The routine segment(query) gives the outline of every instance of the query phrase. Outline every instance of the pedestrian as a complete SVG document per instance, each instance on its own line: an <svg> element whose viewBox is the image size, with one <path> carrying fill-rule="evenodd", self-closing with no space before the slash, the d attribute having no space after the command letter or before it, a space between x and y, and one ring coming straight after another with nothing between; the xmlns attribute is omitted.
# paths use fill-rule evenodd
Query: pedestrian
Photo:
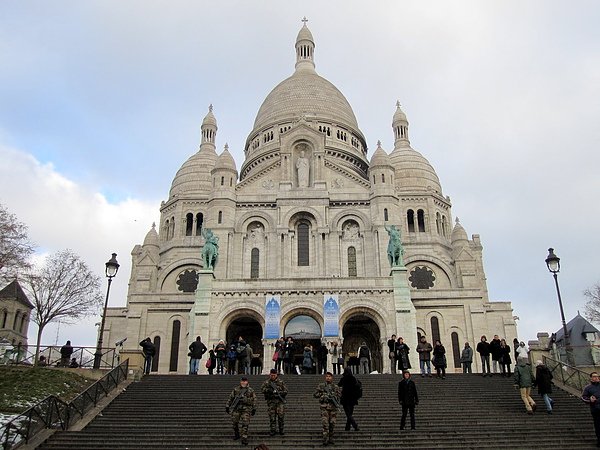
<svg viewBox="0 0 600 450"><path fill-rule="evenodd" d="M70 340L67 340L65 345L61 347L60 351L61 357L60 365L63 367L68 367L69 365L70 359L73 352L74 351Z"/></svg>
<svg viewBox="0 0 600 450"><path fill-rule="evenodd" d="M431 353L433 349L430 343L428 343L425 336L422 336L418 345L417 346L417 351L419 354L419 358L421 373L421 377L425 377L426 372L429 377L432 377L431 372Z"/></svg>
<svg viewBox="0 0 600 450"><path fill-rule="evenodd" d="M521 341L516 351L517 353L517 364L519 359L524 359L528 360L529 358L528 350L527 349L524 342L522 341Z"/></svg>
<svg viewBox="0 0 600 450"><path fill-rule="evenodd" d="M78 368L79 366L78 362L77 362L76 358L72 358L70 361L69 366L67 367L72 368Z"/></svg>
<svg viewBox="0 0 600 450"><path fill-rule="evenodd" d="M224 369L226 358L227 352L227 348L225 344L224 340L219 340L214 352L215 354L216 362L217 374L224 374Z"/></svg>
<svg viewBox="0 0 600 450"><path fill-rule="evenodd" d="M328 351L326 345L323 341L318 347L316 353L317 353L316 357L317 361L317 373L321 375L327 372L327 361Z"/></svg>
<svg viewBox="0 0 600 450"><path fill-rule="evenodd" d="M249 370L249 365L250 361L247 361L248 357L246 348L247 344L243 337L239 336L236 348L237 355L238 359L237 364L237 372L241 374L248 374Z"/></svg>
<svg viewBox="0 0 600 450"><path fill-rule="evenodd" d="M516 338L514 338L513 341L513 346L515 365L518 359L518 354L519 340Z"/></svg>
<svg viewBox="0 0 600 450"><path fill-rule="evenodd" d="M203 355L207 350L207 348L201 340L201 336L197 336L195 341L189 345L190 366L189 373L191 375L196 375L198 371L199 367L200 361Z"/></svg>
<svg viewBox="0 0 600 450"><path fill-rule="evenodd" d="M333 374L341 374L343 367L343 359L341 351L341 348L338 347L337 341L334 341L329 351L331 358L333 369Z"/></svg>
<svg viewBox="0 0 600 450"><path fill-rule="evenodd" d="M491 376L490 369L490 355L491 351L490 346L485 335L482 335L480 341L477 346L476 350L480 355L482 366L482 375L483 377L487 376ZM485 371L487 366L487 372Z"/></svg>
<svg viewBox="0 0 600 450"><path fill-rule="evenodd" d="M546 367L540 359L536 363L536 372L534 384L538 389L538 393L543 399L545 403L548 414L552 414L553 410L554 400L548 396L552 393L552 382L553 376L551 372L547 366Z"/></svg>
<svg viewBox="0 0 600 450"><path fill-rule="evenodd" d="M533 414L537 406L535 402L531 397L531 388L533 383L532 376L531 367L529 363L526 359L520 358L514 372L514 383L519 388L521 397L525 405L527 414Z"/></svg>
<svg viewBox="0 0 600 450"><path fill-rule="evenodd" d="M313 353L312 348L313 347L308 344L304 347L303 356L303 369L302 373L307 374L308 374L312 373L314 362L314 357Z"/></svg>
<svg viewBox="0 0 600 450"><path fill-rule="evenodd" d="M396 351L396 335L392 334L390 339L387 342L388 347L389 351L389 356L391 368L391 373L395 374L396 372L396 367L397 363L396 356L397 356Z"/></svg>
<svg viewBox="0 0 600 450"><path fill-rule="evenodd" d="M600 398L600 375L595 371L590 373L590 383L584 389L581 398L584 402L590 405L590 410L593 420L596 437L596 447L600 447L600 401L598 401Z"/></svg>
<svg viewBox="0 0 600 450"><path fill-rule="evenodd" d="M144 355L144 361L143 374L148 375L150 372L153 358L156 352L156 348L149 336L142 341L138 344L142 347L143 357Z"/></svg>
<svg viewBox="0 0 600 450"><path fill-rule="evenodd" d="M276 425L278 425L279 434L284 436L284 426L286 395L287 397L288 391L286 385L279 377L276 369L271 369L270 372L269 377L263 384L261 390L267 403L270 427L270 435L272 436L276 434L277 429Z"/></svg>
<svg viewBox="0 0 600 450"><path fill-rule="evenodd" d="M330 371L325 374L325 381L319 384L313 395L317 399L319 400L321 415L323 440L323 447L334 443L334 431L338 409L340 408L341 392L340 388L333 383L333 375Z"/></svg>
<svg viewBox="0 0 600 450"><path fill-rule="evenodd" d="M209 353L209 356L206 363L206 366L208 370L209 375L213 375L214 373L215 368L216 364L216 357L214 349L210 349L208 353Z"/></svg>
<svg viewBox="0 0 600 450"><path fill-rule="evenodd" d="M499 373L500 369L499 364L500 366L501 348L500 350L501 345L501 341L498 335L494 335L493 339L490 342L490 352L492 359L492 373Z"/></svg>
<svg viewBox="0 0 600 450"><path fill-rule="evenodd" d="M248 430L250 417L255 415L256 411L256 395L254 391L249 385L248 378L243 375L240 380L240 384L233 389L226 404L226 412L231 415L234 433L234 440L241 439L241 445L248 445Z"/></svg>
<svg viewBox="0 0 600 450"><path fill-rule="evenodd" d="M234 375L236 372L237 353L235 345L231 345L227 353L227 374Z"/></svg>
<svg viewBox="0 0 600 450"><path fill-rule="evenodd" d="M357 353L359 361L360 373L365 374L370 374L371 356L370 349L367 347L366 342L363 341L360 346Z"/></svg>
<svg viewBox="0 0 600 450"><path fill-rule="evenodd" d="M460 361L463 369L463 373L472 373L472 368L471 368L473 356L473 350L470 346L469 342L465 342L464 348L461 353Z"/></svg>
<svg viewBox="0 0 600 450"><path fill-rule="evenodd" d="M398 364L398 368L401 374L405 370L411 369L411 366L409 357L410 347L403 341L403 337L399 337L396 343L396 359Z"/></svg>
<svg viewBox="0 0 600 450"><path fill-rule="evenodd" d="M344 410L346 417L346 421L345 430L348 431L352 428L357 432L359 428L353 416L355 406L358 405L358 401L362 396L362 384L352 373L351 368L346 368L341 378L338 383L338 386L342 388L340 402Z"/></svg>
<svg viewBox="0 0 600 450"><path fill-rule="evenodd" d="M273 359L275 363L275 368L279 374L283 373L282 368L283 361L284 347L285 342L283 337L280 337L275 344L274 355Z"/></svg>
<svg viewBox="0 0 600 450"><path fill-rule="evenodd" d="M295 344L292 338L289 336L284 346L284 357L283 361L284 365L284 370L285 374L291 374L293 370L293 361L295 349Z"/></svg>
<svg viewBox="0 0 600 450"><path fill-rule="evenodd" d="M501 339L501 344L500 348L501 352L500 359L499 361L501 365L501 376L511 377L511 371L510 367L512 362L511 357L511 351L510 346L507 345L505 339Z"/></svg>
<svg viewBox="0 0 600 450"><path fill-rule="evenodd" d="M445 353L446 354L445 348L438 339L437 341L436 339L435 344L433 351L433 359L432 361L437 373L437 378L445 379L446 369L447 365Z"/></svg>
<svg viewBox="0 0 600 450"><path fill-rule="evenodd" d="M252 361L254 357L253 350L249 342L246 345L246 357L244 363L245 361L245 372L243 373L249 374L251 373Z"/></svg>
<svg viewBox="0 0 600 450"><path fill-rule="evenodd" d="M411 430L415 430L416 427L415 422L415 408L419 403L417 389L409 371L405 370L402 374L403 379L399 382L398 389L398 399L402 409L402 414L401 419L400 430L404 430L406 422L407 413L410 412L410 420Z"/></svg>

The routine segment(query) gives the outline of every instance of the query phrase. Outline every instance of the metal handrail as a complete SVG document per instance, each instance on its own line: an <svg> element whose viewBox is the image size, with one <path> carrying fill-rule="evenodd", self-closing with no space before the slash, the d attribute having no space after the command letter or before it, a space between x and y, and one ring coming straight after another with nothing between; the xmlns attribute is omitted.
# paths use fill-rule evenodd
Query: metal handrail
<svg viewBox="0 0 600 450"><path fill-rule="evenodd" d="M589 372L584 372L584 371L560 361L544 356L543 357L543 362L550 370L553 376L553 382L559 382L563 385L581 392L586 385L589 384Z"/></svg>
<svg viewBox="0 0 600 450"><path fill-rule="evenodd" d="M79 416L77 420L81 419L92 407L96 406L99 400L105 397L123 381L127 379L129 359L117 366L71 401L67 403L52 395L47 397L24 412L15 417L0 428L0 441L4 450L12 449L21 444L26 443L41 430L47 428L59 428L66 431L75 421L73 419Z"/></svg>
<svg viewBox="0 0 600 450"><path fill-rule="evenodd" d="M80 368L93 368L94 358L97 347L89 347L79 346L73 348L73 352L70 358L75 358ZM62 366L61 356L60 352L61 346L40 346L39 356L45 356L47 366L60 367ZM102 348L101 369L113 368L119 365L119 353L113 348ZM25 356L9 361L13 364L18 364L33 365L35 360L35 347L31 346L25 349Z"/></svg>

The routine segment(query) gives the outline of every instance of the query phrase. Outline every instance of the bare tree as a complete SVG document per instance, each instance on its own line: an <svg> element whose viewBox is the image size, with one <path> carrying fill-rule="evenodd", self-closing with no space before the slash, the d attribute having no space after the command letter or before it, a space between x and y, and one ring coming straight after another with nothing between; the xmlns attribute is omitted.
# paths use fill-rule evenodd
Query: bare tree
<svg viewBox="0 0 600 450"><path fill-rule="evenodd" d="M585 306L585 317L592 322L600 323L600 282L589 288L583 291L583 295L588 299Z"/></svg>
<svg viewBox="0 0 600 450"><path fill-rule="evenodd" d="M100 289L101 279L89 269L85 262L71 250L67 249L48 256L41 267L37 270L27 273L24 277L25 285L32 297L35 308L32 319L38 326L35 363L37 363L42 334L45 326L54 321L60 321L64 323L72 323L77 320L97 312L103 301L103 297Z"/></svg>
<svg viewBox="0 0 600 450"><path fill-rule="evenodd" d="M4 206L0 204L0 281L5 281L30 267L29 258L34 250L33 244L29 241L27 233L27 226L19 221L15 215L10 213Z"/></svg>

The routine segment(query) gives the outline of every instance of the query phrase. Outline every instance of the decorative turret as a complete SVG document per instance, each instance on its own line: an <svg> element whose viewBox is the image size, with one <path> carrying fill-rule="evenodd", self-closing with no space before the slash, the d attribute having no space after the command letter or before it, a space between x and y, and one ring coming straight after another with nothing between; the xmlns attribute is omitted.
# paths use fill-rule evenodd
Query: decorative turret
<svg viewBox="0 0 600 450"><path fill-rule="evenodd" d="M456 247L461 246L461 247L468 244L468 237L466 231L460 223L458 216L455 221L455 225L452 232L451 239L452 245Z"/></svg>
<svg viewBox="0 0 600 450"><path fill-rule="evenodd" d="M158 261L159 253L159 237L157 232L155 223L152 223L152 227L148 232L144 240L143 248L154 260L156 262Z"/></svg>
<svg viewBox="0 0 600 450"><path fill-rule="evenodd" d="M217 129L218 129L216 119L213 113L213 106L211 103L209 106L209 111L203 120L201 127L201 148L206 144L212 145L213 148L215 148L216 137Z"/></svg>
<svg viewBox="0 0 600 450"><path fill-rule="evenodd" d="M371 183L372 191L376 191L380 192L382 188L389 188L393 190L393 179L394 169L389 156L381 146L381 141L377 141L377 148L371 159L369 170L369 179Z"/></svg>
<svg viewBox="0 0 600 450"><path fill-rule="evenodd" d="M304 24L298 34L295 45L296 51L296 64L295 66L296 70L307 70L314 71L315 67L314 58L314 50L315 46L312 34L305 23L308 22L305 16L302 20Z"/></svg>
<svg viewBox="0 0 600 450"><path fill-rule="evenodd" d="M394 115L392 124L394 132L394 148L405 147L410 146L410 143L408 135L408 124L407 118L404 112L402 111L401 106L399 101L396 102L397 109Z"/></svg>
<svg viewBox="0 0 600 450"><path fill-rule="evenodd" d="M213 186L218 189L229 188L235 189L238 175L234 159L228 150L228 144L226 143L223 151L219 157L218 157L214 167L211 172L213 180Z"/></svg>

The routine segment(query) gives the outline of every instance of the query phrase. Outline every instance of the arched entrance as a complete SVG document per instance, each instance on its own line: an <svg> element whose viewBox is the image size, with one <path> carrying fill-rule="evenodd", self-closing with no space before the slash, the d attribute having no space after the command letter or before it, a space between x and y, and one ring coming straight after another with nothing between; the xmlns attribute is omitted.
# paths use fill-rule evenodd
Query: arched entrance
<svg viewBox="0 0 600 450"><path fill-rule="evenodd" d="M357 350L364 341L371 352L371 371L376 370L382 374L383 364L380 329L376 322L371 318L364 314L359 313L351 316L345 323L342 329L343 343L342 350L346 357L346 363L350 366L358 366Z"/></svg>
<svg viewBox="0 0 600 450"><path fill-rule="evenodd" d="M261 373L262 369L264 352L262 343L263 331L262 327L256 319L247 316L243 316L233 320L228 326L226 333L227 345L237 344L240 335L246 343L250 345L255 356L251 362L251 367L252 373Z"/></svg>
<svg viewBox="0 0 600 450"><path fill-rule="evenodd" d="M321 338L322 334L321 327L317 321L313 317L306 315L297 315L288 321L284 329L284 337L286 340L289 336L294 340L295 346L295 351L293 360L293 364L302 367L303 359L303 354L304 348L308 345L312 346L315 359L317 350L321 343Z"/></svg>

